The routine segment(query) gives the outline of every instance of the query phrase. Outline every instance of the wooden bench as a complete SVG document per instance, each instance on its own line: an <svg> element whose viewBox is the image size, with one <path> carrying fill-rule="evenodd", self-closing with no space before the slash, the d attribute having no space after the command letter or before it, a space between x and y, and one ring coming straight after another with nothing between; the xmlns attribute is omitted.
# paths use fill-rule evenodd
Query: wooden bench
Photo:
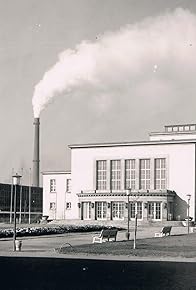
<svg viewBox="0 0 196 290"><path fill-rule="evenodd" d="M113 241L116 241L117 234L118 230L116 229L103 229L100 234L101 235L95 236L93 236L93 240L92 243L103 243L101 242L110 241L108 240L113 239Z"/></svg>
<svg viewBox="0 0 196 290"><path fill-rule="evenodd" d="M155 237L161 237L166 236L171 234L171 232L172 226L166 226L162 228L160 232L156 233L155 232Z"/></svg>

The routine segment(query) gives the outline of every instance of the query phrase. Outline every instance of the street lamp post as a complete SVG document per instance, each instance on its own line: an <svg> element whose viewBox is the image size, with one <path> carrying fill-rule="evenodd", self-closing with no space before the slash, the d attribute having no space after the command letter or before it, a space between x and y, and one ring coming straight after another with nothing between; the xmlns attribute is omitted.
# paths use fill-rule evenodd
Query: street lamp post
<svg viewBox="0 0 196 290"><path fill-rule="evenodd" d="M16 174L12 176L13 180L13 186L15 186L14 199L14 223L13 238L13 250L16 251L16 201L17 189L17 185L21 184L20 183L20 180L21 176L16 173Z"/></svg>
<svg viewBox="0 0 196 290"><path fill-rule="evenodd" d="M136 242L137 228L137 218L138 216L136 211L135 214L135 221L134 234L134 240L133 249L136 249Z"/></svg>
<svg viewBox="0 0 196 290"><path fill-rule="evenodd" d="M187 194L188 202L187 210L188 220L187 226L188 228L188 235L190 230L190 225L189 221L190 217L190 203L191 195L189 194Z"/></svg>
<svg viewBox="0 0 196 290"><path fill-rule="evenodd" d="M131 188L130 188L126 190L126 194L128 199L128 203L127 207L128 211L128 217L127 226L127 230L126 237L127 235L127 240L129 240L130 236L130 202Z"/></svg>

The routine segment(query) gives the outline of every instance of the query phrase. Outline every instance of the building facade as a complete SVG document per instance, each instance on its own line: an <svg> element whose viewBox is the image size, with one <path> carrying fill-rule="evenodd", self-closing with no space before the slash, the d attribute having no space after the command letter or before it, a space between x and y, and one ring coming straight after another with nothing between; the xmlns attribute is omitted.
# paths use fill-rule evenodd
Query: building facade
<svg viewBox="0 0 196 290"><path fill-rule="evenodd" d="M16 218L19 223L28 223L35 222L39 220L42 213L43 203L43 188L39 187L32 187L24 185L16 186ZM12 184L8 184L0 183L0 222L8 222L12 223L14 215L14 200L15 188Z"/></svg>
<svg viewBox="0 0 196 290"><path fill-rule="evenodd" d="M127 220L129 214L130 220L134 220L136 215L140 222L174 220L182 220L187 217L187 195L191 195L190 204L190 215L195 220L196 166L196 125L192 124L180 125L165 126L164 132L160 132L150 133L150 137L149 141L137 142L128 142L101 144L70 145L71 151L71 173L72 187L69 199L72 204L68 215L64 209L56 208L56 215L53 217L59 219L106 220ZM66 177L64 173L62 184L59 180L59 199L56 204L66 204L65 183ZM44 189L47 199L50 191ZM48 181L44 184L44 188L50 185ZM48 179L52 179L52 173Z"/></svg>
<svg viewBox="0 0 196 290"><path fill-rule="evenodd" d="M72 212L73 200L71 192L71 174L70 172L62 171L49 171L47 172L43 172L43 215L45 215L49 217L49 219L72 219Z"/></svg>

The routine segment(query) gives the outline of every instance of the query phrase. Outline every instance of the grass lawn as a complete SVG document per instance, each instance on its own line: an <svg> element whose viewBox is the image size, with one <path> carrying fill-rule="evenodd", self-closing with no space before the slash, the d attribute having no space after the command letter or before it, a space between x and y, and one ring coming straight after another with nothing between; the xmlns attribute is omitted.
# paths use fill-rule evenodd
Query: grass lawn
<svg viewBox="0 0 196 290"><path fill-rule="evenodd" d="M100 244L89 244L78 246L73 247L69 245L60 249L57 249L59 253L70 254L81 254L104 255L121 255L128 256L151 257L181 257L192 258L196 257L196 233L192 233L188 235L176 235L159 238L138 239L135 251L133 248L133 240L129 241L107 242Z"/></svg>

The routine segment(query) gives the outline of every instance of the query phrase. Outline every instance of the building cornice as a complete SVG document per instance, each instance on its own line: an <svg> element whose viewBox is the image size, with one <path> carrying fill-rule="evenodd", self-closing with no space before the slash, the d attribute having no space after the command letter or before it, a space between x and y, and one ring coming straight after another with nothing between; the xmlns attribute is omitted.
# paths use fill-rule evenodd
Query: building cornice
<svg viewBox="0 0 196 290"><path fill-rule="evenodd" d="M155 136L159 135L157 136L161 135L165 136L169 135L167 136L174 135L172 136L179 135L195 135L196 133L196 131L179 131L175 132L173 131L171 132L153 132L149 133L149 136Z"/></svg>
<svg viewBox="0 0 196 290"><path fill-rule="evenodd" d="M87 191L82 191L79 193L77 193L78 197L89 197L106 196L121 196L127 197L126 190L118 191L105 191L89 190L85 190ZM130 198L135 198L143 196L171 196L173 197L177 194L173 191L169 190L144 190L146 191L140 190L142 191L134 191L129 194Z"/></svg>
<svg viewBox="0 0 196 290"><path fill-rule="evenodd" d="M192 139L186 140L188 139L185 139L181 140L167 140L149 141L138 141L128 142L110 143L102 143L76 144L69 145L67 146L71 149L92 148L96 148L113 147L117 147L136 146L140 146L165 145L192 144L196 144L196 139Z"/></svg>
<svg viewBox="0 0 196 290"><path fill-rule="evenodd" d="M45 171L41 173L43 174L41 175L48 175L63 174L71 174L71 171Z"/></svg>

